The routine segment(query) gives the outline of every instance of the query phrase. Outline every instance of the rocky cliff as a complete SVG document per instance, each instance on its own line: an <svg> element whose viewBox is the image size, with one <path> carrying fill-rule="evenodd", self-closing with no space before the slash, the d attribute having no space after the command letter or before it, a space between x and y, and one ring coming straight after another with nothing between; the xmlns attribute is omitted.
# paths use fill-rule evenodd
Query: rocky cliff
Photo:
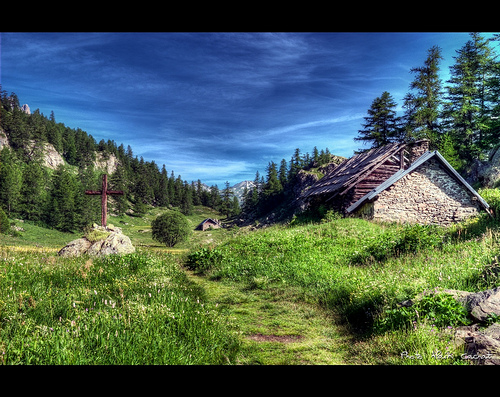
<svg viewBox="0 0 500 397"><path fill-rule="evenodd" d="M42 164L46 167L53 169L55 169L60 165L65 163L63 157L57 152L52 144L45 142L37 142L31 139L26 146L27 152L29 157L33 159L37 152L42 154Z"/></svg>
<svg viewBox="0 0 500 397"><path fill-rule="evenodd" d="M486 160L482 161L476 160L467 172L466 180L472 184L479 184L483 187L489 188L500 187L500 147L490 150L487 154Z"/></svg>

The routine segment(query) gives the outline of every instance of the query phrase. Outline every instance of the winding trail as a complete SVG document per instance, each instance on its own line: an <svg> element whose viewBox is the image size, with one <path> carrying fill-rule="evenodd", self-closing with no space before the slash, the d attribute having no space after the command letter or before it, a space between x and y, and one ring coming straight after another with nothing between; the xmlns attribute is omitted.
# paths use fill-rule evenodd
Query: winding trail
<svg viewBox="0 0 500 397"><path fill-rule="evenodd" d="M210 280L186 270L189 279L203 288L209 301L221 307L230 318L242 342L242 348L236 364L245 365L343 365L352 364L349 354L353 339L344 326L340 324L338 317L322 309L316 304L307 302L299 291L289 287L268 287L260 289L249 289L247 285Z"/></svg>

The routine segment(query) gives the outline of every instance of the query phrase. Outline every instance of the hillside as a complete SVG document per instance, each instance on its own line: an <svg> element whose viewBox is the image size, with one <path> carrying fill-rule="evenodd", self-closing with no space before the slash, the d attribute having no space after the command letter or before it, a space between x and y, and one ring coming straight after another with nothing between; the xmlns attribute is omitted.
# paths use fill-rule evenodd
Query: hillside
<svg viewBox="0 0 500 397"><path fill-rule="evenodd" d="M132 148L110 140L97 142L87 132L56 122L53 111L49 119L37 110L28 112L29 106L20 106L17 97L2 92L0 115L0 204L10 219L21 219L62 231L77 231L89 224L99 221L99 208L94 199L84 194L85 190L99 190L102 173L109 174L108 183L110 189L124 191L124 196L110 199L110 211L119 215L127 213L142 215L148 206L177 208L186 215L190 215L195 204L218 209L221 205L220 194L216 188L207 186L198 181L184 181L172 171L167 171L166 166L159 167L154 161L145 161L142 157L134 156Z"/></svg>

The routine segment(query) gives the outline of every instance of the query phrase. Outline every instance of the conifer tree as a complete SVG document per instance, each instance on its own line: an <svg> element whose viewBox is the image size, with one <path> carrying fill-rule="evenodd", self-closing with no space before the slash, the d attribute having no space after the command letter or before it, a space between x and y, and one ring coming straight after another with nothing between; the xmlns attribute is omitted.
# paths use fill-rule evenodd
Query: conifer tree
<svg viewBox="0 0 500 397"><path fill-rule="evenodd" d="M447 117L448 128L453 132L453 141L458 150L459 156L469 163L476 159L480 158L481 150L488 139L488 126L490 125L491 105L488 101L494 67L492 52L486 40L476 33L471 33L471 39L456 53L455 64L450 67L451 76L447 90L447 102L445 108L445 113Z"/></svg>
<svg viewBox="0 0 500 397"><path fill-rule="evenodd" d="M59 230L68 232L74 230L77 226L76 205L77 187L76 180L73 174L67 170L66 166L60 165L55 171L52 177L52 185L47 214L47 223L51 226Z"/></svg>
<svg viewBox="0 0 500 397"><path fill-rule="evenodd" d="M18 204L20 200L20 196L22 180L22 172L14 151L6 146L0 152L0 206L3 206L6 210L9 216L18 211Z"/></svg>
<svg viewBox="0 0 500 397"><path fill-rule="evenodd" d="M110 175L109 180L110 190L114 190L123 191L123 195L114 195L110 197L114 205L113 208L114 212L119 216L124 214L127 209L127 196L129 190L126 181L123 168L119 165L114 172Z"/></svg>
<svg viewBox="0 0 500 397"><path fill-rule="evenodd" d="M26 220L37 221L43 222L44 218L43 208L45 208L47 197L46 187L49 181L47 170L42 164L41 159L34 157L27 165L23 167L20 203L19 204L21 216Z"/></svg>
<svg viewBox="0 0 500 397"><path fill-rule="evenodd" d="M278 178L278 173L276 164L272 161L268 164L267 171L267 180L263 192L265 197L269 197L281 193L282 189L282 186Z"/></svg>
<svg viewBox="0 0 500 397"><path fill-rule="evenodd" d="M279 173L279 181L283 189L285 188L288 182L288 176L287 163L285 159L282 159L280 164Z"/></svg>
<svg viewBox="0 0 500 397"><path fill-rule="evenodd" d="M439 131L438 119L440 115L441 94L441 82L438 74L439 70L439 62L443 59L441 55L441 49L437 46L433 46L428 52L428 56L425 61L424 66L412 68L410 72L415 74L415 78L410 85L410 89L413 94L410 94L405 97L405 123L408 128L405 134L405 138L421 139L429 139L432 146L438 143Z"/></svg>
<svg viewBox="0 0 500 397"><path fill-rule="evenodd" d="M231 216L232 210L233 197L234 193L231 189L228 181L225 182L225 187L222 192L221 208L221 212L225 214L228 218Z"/></svg>
<svg viewBox="0 0 500 397"><path fill-rule="evenodd" d="M180 208L181 212L185 215L191 215L193 210L193 196L192 191L189 184L185 181L183 187L181 191Z"/></svg>
<svg viewBox="0 0 500 397"><path fill-rule="evenodd" d="M395 141L399 138L399 134L398 125L399 121L396 115L396 104L389 92L384 91L381 96L376 98L372 103L370 109L368 109L368 115L364 118L366 122L363 126L363 129L358 131L359 136L354 138L355 140L371 144L371 147L379 147Z"/></svg>
<svg viewBox="0 0 500 397"><path fill-rule="evenodd" d="M90 166L85 168L80 168L78 174L75 184L76 188L75 193L75 209L76 217L75 224L76 228L81 230L85 227L94 223L100 222L101 211L99 203L96 197L85 194L85 190L100 190L102 186L102 177L101 173L96 171L93 166Z"/></svg>

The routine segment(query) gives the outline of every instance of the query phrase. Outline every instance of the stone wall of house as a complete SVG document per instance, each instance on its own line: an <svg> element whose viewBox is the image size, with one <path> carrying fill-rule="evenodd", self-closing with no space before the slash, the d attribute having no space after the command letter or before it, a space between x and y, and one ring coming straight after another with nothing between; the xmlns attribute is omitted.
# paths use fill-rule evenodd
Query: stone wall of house
<svg viewBox="0 0 500 397"><path fill-rule="evenodd" d="M449 225L478 214L481 208L475 197L444 170L437 160L431 159L381 193L374 202L365 204L356 214L370 219L391 222Z"/></svg>

